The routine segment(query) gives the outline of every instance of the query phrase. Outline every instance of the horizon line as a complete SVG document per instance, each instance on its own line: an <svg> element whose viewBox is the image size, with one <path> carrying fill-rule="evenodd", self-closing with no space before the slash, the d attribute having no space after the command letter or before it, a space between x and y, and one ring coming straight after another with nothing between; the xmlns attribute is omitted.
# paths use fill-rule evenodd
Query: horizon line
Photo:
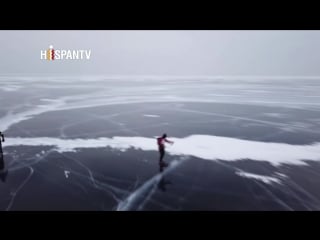
<svg viewBox="0 0 320 240"><path fill-rule="evenodd" d="M45 75L49 77L58 75L61 76L71 76L79 77L83 76L112 77L160 77L191 78L195 77L212 78L233 78L237 77L256 78L302 78L300 77L307 78L320 78L320 75L176 75L154 74L101 74L90 74L77 74L55 73L25 73L27 74L21 73L0 73L0 76L22 76L26 77L34 75Z"/></svg>

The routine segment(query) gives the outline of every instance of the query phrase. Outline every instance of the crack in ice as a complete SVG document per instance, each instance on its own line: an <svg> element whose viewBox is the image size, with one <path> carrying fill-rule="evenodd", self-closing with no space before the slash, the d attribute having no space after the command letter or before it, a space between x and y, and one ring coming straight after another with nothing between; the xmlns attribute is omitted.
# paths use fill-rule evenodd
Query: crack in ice
<svg viewBox="0 0 320 240"><path fill-rule="evenodd" d="M27 177L19 186L14 192L11 192L11 197L12 195L11 202L10 200L8 207L7 205L6 211L9 211L12 207L17 194L21 191L21 190L31 178L34 172L34 169L32 167L28 167L30 171L29 175Z"/></svg>

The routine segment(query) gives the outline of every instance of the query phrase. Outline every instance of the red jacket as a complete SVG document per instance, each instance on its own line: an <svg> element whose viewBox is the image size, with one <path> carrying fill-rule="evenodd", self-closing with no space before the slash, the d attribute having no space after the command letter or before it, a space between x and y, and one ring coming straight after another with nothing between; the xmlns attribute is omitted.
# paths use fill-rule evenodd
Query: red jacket
<svg viewBox="0 0 320 240"><path fill-rule="evenodd" d="M167 138L160 137L158 138L157 139L158 146L164 148L165 146L165 142L170 143L172 142L166 139Z"/></svg>

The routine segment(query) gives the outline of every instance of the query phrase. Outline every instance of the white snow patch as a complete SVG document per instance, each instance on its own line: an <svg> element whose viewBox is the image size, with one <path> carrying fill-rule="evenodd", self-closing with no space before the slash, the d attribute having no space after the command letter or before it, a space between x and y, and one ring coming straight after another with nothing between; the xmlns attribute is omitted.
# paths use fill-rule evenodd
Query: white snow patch
<svg viewBox="0 0 320 240"><path fill-rule="evenodd" d="M284 174L278 172L274 173L276 174L282 178L287 178L289 177Z"/></svg>
<svg viewBox="0 0 320 240"><path fill-rule="evenodd" d="M282 118L286 116L288 114L278 113L263 113L263 115L276 118Z"/></svg>
<svg viewBox="0 0 320 240"><path fill-rule="evenodd" d="M267 184L269 184L276 183L281 184L281 181L278 179L273 177L261 175L250 173L249 173L242 171L237 171L236 174L242 177L255 179L263 182Z"/></svg>
<svg viewBox="0 0 320 240"><path fill-rule="evenodd" d="M5 86L1 86L0 89L4 91L11 92L20 90L22 87L23 86L15 85L7 85Z"/></svg>
<svg viewBox="0 0 320 240"><path fill-rule="evenodd" d="M174 141L174 145L168 145L167 152L172 155L187 155L208 160L216 160L235 161L243 159L250 159L260 161L267 161L276 166L284 163L300 165L308 165L304 160L309 160L320 161L320 143L315 143L311 145L294 145L283 143L262 142L225 137L206 135L192 135L184 138L169 138ZM109 138L85 139L63 139L46 137L30 138L6 138L6 144L2 147L13 146L53 146L60 152L68 152L83 148L99 148L110 147L121 151L125 151L131 148L146 151L158 151L156 140L155 138L137 137L116 137Z"/></svg>
<svg viewBox="0 0 320 240"><path fill-rule="evenodd" d="M70 171L65 170L64 173L65 173L65 177L68 178L70 173Z"/></svg>
<svg viewBox="0 0 320 240"><path fill-rule="evenodd" d="M157 115L145 114L142 116L146 117L157 118L161 116Z"/></svg>

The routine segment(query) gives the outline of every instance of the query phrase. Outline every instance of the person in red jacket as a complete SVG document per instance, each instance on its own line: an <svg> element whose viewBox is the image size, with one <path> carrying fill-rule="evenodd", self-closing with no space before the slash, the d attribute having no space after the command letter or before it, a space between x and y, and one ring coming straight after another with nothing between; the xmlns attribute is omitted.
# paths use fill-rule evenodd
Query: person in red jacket
<svg viewBox="0 0 320 240"><path fill-rule="evenodd" d="M160 157L159 161L161 165L162 164L164 163L163 160L165 153L165 142L172 144L174 143L174 142L167 139L166 140L167 136L166 134L163 134L162 137L158 137L157 140L158 148L160 156Z"/></svg>

